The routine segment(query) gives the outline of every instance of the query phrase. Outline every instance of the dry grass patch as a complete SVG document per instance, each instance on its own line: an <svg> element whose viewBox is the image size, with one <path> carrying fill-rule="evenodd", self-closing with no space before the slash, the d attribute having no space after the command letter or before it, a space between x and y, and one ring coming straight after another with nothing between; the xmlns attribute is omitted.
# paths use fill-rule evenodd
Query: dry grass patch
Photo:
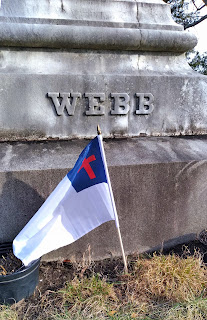
<svg viewBox="0 0 207 320"><path fill-rule="evenodd" d="M142 300L143 301L149 300L158 301L166 301L181 302L190 301L202 295L206 296L207 282L207 270L202 261L201 257L197 254L193 256L189 256L185 259L175 255L175 254L166 256L164 255L157 255L155 254L147 259L139 258L134 266L134 270L130 276L127 284L128 298L132 301Z"/></svg>

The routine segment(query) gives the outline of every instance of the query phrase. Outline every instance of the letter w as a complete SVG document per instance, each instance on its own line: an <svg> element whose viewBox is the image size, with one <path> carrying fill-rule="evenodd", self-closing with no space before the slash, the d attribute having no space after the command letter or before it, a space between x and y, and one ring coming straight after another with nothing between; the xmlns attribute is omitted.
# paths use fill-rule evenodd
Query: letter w
<svg viewBox="0 0 207 320"><path fill-rule="evenodd" d="M57 115L60 116L63 114L65 108L68 114L69 115L74 115L75 108L76 106L77 98L80 98L82 94L78 93L65 93L49 92L48 91L47 96L52 99L53 104L54 104ZM70 101L70 96L72 99L72 104ZM63 98L61 102L59 98Z"/></svg>

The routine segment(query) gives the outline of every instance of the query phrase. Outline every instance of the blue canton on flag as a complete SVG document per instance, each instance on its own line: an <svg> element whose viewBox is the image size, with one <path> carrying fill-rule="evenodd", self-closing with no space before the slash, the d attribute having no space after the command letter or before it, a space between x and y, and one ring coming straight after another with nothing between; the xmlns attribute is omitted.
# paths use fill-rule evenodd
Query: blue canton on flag
<svg viewBox="0 0 207 320"><path fill-rule="evenodd" d="M79 192L98 183L107 182L106 177L104 166L100 150L99 144L98 137L97 137L91 141L82 152L79 157L74 167L67 175L73 186L76 191Z"/></svg>

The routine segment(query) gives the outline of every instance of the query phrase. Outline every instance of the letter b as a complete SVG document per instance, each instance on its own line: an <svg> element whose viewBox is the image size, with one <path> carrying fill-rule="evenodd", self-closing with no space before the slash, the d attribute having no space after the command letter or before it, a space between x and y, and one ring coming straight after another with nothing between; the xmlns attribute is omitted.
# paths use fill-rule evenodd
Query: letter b
<svg viewBox="0 0 207 320"><path fill-rule="evenodd" d="M138 104L136 110L136 114L141 115L147 115L151 113L153 111L154 107L153 103L154 99L154 96L150 93L136 93L135 96L138 97Z"/></svg>
<svg viewBox="0 0 207 320"><path fill-rule="evenodd" d="M128 94L126 93L111 93L111 97L114 98L114 106L112 110L111 109L111 114L114 115L126 115L129 111L129 104L130 98Z"/></svg>

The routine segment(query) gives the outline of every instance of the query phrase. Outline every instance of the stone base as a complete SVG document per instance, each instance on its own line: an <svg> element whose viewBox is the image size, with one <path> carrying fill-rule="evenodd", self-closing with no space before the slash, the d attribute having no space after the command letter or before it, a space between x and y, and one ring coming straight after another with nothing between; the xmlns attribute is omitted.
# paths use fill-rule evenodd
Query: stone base
<svg viewBox="0 0 207 320"><path fill-rule="evenodd" d="M185 138L167 137L165 138L139 138L107 140L104 144L120 223L124 246L127 254L146 251L160 245L174 245L183 241L187 237L193 237L207 227L207 217L206 213L207 201L207 138ZM88 142L87 140L69 141L29 143L1 143L0 152L0 186L1 190L0 203L1 210L0 221L0 242L11 241L35 213L44 200L52 191L58 183L73 166L80 153ZM74 243L44 256L43 260L70 259L80 259L90 244L92 260L121 255L115 224L113 221L102 225Z"/></svg>
<svg viewBox="0 0 207 320"><path fill-rule="evenodd" d="M207 78L193 71L186 62L183 54L118 52L85 52L75 50L71 52L42 52L37 50L23 51L1 50L0 57L1 72L0 77L0 141L15 141L28 140L32 141L52 139L65 139L90 138L96 136L96 127L99 123L106 138L121 137L189 135L207 135Z"/></svg>

